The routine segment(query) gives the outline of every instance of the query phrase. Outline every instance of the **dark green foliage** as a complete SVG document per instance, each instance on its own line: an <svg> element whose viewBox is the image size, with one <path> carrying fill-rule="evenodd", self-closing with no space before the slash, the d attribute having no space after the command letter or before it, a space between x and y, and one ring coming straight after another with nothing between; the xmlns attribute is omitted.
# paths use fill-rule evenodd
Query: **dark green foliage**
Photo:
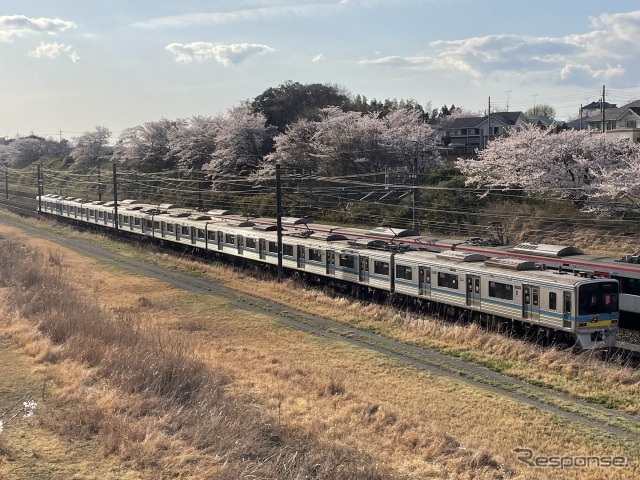
<svg viewBox="0 0 640 480"><path fill-rule="evenodd" d="M304 85L298 82L288 81L277 87L272 87L266 90L252 101L251 108L254 113L262 113L266 118L268 124L276 126L279 132L284 132L287 125L301 119L312 119L322 107L337 106L344 109L349 105L350 101L347 93L337 86L316 83Z"/></svg>

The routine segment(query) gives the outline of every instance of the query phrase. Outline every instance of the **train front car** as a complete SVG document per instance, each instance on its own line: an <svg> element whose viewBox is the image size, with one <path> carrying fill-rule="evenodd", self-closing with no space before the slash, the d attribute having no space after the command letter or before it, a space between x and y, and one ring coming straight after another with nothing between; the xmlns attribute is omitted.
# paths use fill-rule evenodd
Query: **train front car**
<svg viewBox="0 0 640 480"><path fill-rule="evenodd" d="M619 285L617 281L605 279L590 279L583 281L577 282L575 289L575 296L577 303L573 320L574 324L574 332L582 348L586 349L609 348L615 346L617 336L619 319Z"/></svg>

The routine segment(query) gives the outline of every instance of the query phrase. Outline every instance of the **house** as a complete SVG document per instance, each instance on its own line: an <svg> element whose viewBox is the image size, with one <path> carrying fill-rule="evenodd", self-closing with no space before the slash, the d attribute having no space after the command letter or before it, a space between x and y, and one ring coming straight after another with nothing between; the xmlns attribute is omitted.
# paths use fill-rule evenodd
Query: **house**
<svg viewBox="0 0 640 480"><path fill-rule="evenodd" d="M621 107L605 109L604 114L605 135L613 135L619 137L626 138L635 143L640 142L640 100L637 100ZM582 119L583 125L586 124L586 129L593 134L598 134L602 132L603 118L602 112L600 114L587 117Z"/></svg>
<svg viewBox="0 0 640 480"><path fill-rule="evenodd" d="M521 111L516 112L499 112L493 113L489 116L477 117L463 117L455 118L449 125L444 127L442 135L444 144L451 148L462 148L469 149L484 148L490 140L505 134L512 129L519 130L528 120Z"/></svg>
<svg viewBox="0 0 640 480"><path fill-rule="evenodd" d="M602 117L602 104L600 100L581 107L580 113L581 117L567 122L565 126L569 129L578 130L583 130L588 128L588 120L601 119ZM605 110L614 109L618 109L617 105L608 102L604 102L604 106Z"/></svg>

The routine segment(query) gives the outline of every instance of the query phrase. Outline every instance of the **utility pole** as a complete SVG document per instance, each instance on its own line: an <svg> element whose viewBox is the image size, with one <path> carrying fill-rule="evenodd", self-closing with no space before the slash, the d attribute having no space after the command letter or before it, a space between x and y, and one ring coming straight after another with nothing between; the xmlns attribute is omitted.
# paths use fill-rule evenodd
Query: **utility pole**
<svg viewBox="0 0 640 480"><path fill-rule="evenodd" d="M41 213L41 199L43 191L41 166L37 164L37 168L38 198L38 212Z"/></svg>
<svg viewBox="0 0 640 480"><path fill-rule="evenodd" d="M8 169L9 168L5 169L5 195L6 199L9 199L8 182Z"/></svg>
<svg viewBox="0 0 640 480"><path fill-rule="evenodd" d="M485 149L487 147L490 141L491 131L491 104L490 95L488 98L488 108L487 113L488 111L487 120L487 127L488 131L487 140L485 145Z"/></svg>
<svg viewBox="0 0 640 480"><path fill-rule="evenodd" d="M101 160L99 157L98 160L97 181L98 193L98 200L101 201L102 194L101 175Z"/></svg>
<svg viewBox="0 0 640 480"><path fill-rule="evenodd" d="M417 184L418 160L417 150L416 153L413 169L412 187L412 227L415 232L416 230L416 206Z"/></svg>
<svg viewBox="0 0 640 480"><path fill-rule="evenodd" d="M583 106L581 103L579 113L580 117L579 130L582 130L583 125L582 124Z"/></svg>
<svg viewBox="0 0 640 480"><path fill-rule="evenodd" d="M602 127L601 131L603 134L606 133L605 118L605 85L603 85L602 94L601 110L602 118Z"/></svg>
<svg viewBox="0 0 640 480"><path fill-rule="evenodd" d="M283 268L282 226L282 209L281 186L281 177L280 164L276 162L276 214L277 222L276 226L277 230L277 278L278 282L282 282Z"/></svg>
<svg viewBox="0 0 640 480"><path fill-rule="evenodd" d="M114 207L114 228L117 235L119 226L118 219L118 202L117 195L118 197L117 186L116 165L114 162L112 166L113 176L113 185Z"/></svg>

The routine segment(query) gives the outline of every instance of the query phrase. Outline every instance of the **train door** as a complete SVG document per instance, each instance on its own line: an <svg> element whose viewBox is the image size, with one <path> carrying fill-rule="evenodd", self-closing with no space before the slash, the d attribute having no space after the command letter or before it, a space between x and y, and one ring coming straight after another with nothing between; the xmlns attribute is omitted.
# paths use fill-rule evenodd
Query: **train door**
<svg viewBox="0 0 640 480"><path fill-rule="evenodd" d="M258 241L258 246L259 258L263 260L265 260L267 255L266 240L262 238L261 237Z"/></svg>
<svg viewBox="0 0 640 480"><path fill-rule="evenodd" d="M190 243L193 245L195 245L197 236L196 227L192 227L194 226L190 227Z"/></svg>
<svg viewBox="0 0 640 480"><path fill-rule="evenodd" d="M335 252L331 250L327 250L326 255L326 274L329 275L334 276L335 274Z"/></svg>
<svg viewBox="0 0 640 480"><path fill-rule="evenodd" d="M540 317L540 297L539 286L523 285L523 318L532 321L532 322L539 321Z"/></svg>
<svg viewBox="0 0 640 480"><path fill-rule="evenodd" d="M219 251L222 251L223 249L224 238L224 234L222 231L218 231L217 234L217 247Z"/></svg>
<svg viewBox="0 0 640 480"><path fill-rule="evenodd" d="M563 327L567 328L571 328L571 308L572 304L571 297L571 292L563 292Z"/></svg>
<svg viewBox="0 0 640 480"><path fill-rule="evenodd" d="M300 270L305 268L305 247L302 245L297 245L297 266Z"/></svg>
<svg viewBox="0 0 640 480"><path fill-rule="evenodd" d="M244 246L244 239L242 235L237 235L236 238L237 245L237 249L238 255L242 255L243 254Z"/></svg>
<svg viewBox="0 0 640 480"><path fill-rule="evenodd" d="M418 271L419 295L424 296L430 297L431 293L431 268L419 266Z"/></svg>
<svg viewBox="0 0 640 480"><path fill-rule="evenodd" d="M369 257L365 256L359 256L359 281L362 283L369 283Z"/></svg>
<svg viewBox="0 0 640 480"><path fill-rule="evenodd" d="M468 306L475 307L479 308L481 306L480 283L480 277L476 275L467 275L466 303Z"/></svg>

